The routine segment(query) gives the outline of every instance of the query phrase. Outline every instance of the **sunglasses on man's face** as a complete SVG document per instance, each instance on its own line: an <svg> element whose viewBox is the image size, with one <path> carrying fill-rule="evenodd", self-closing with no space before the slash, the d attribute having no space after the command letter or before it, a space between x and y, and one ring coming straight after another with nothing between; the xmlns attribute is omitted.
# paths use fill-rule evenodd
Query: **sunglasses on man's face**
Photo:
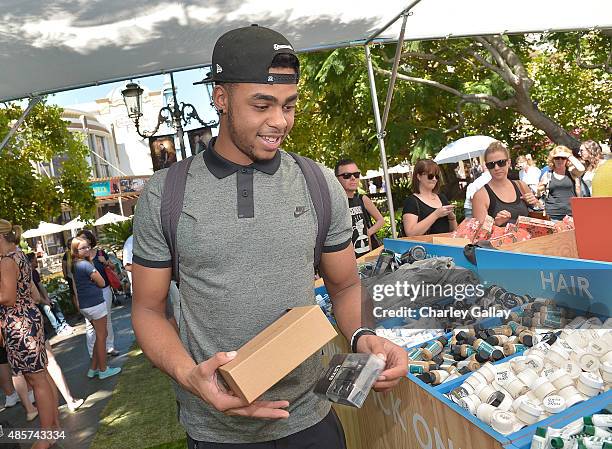
<svg viewBox="0 0 612 449"><path fill-rule="evenodd" d="M351 179L351 177L358 179L360 178L360 172L359 171L355 172L343 173L336 176L341 177L344 179L347 180Z"/></svg>
<svg viewBox="0 0 612 449"><path fill-rule="evenodd" d="M556 161L566 160L568 158L561 156L557 156L552 159Z"/></svg>
<svg viewBox="0 0 612 449"><path fill-rule="evenodd" d="M489 170L494 169L495 165L496 165L501 168L501 167L505 167L507 163L507 159L502 159L500 160L488 162L485 165Z"/></svg>

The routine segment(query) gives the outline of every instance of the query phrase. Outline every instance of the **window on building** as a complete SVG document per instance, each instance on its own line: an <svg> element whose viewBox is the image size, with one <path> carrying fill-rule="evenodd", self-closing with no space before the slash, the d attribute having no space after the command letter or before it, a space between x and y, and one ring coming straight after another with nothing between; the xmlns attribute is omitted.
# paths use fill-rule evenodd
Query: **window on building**
<svg viewBox="0 0 612 449"><path fill-rule="evenodd" d="M92 156L92 166L94 173L93 172L95 178L101 178L110 177L110 167L108 163L110 156L108 140L106 137L97 135L90 135L90 146L97 156Z"/></svg>

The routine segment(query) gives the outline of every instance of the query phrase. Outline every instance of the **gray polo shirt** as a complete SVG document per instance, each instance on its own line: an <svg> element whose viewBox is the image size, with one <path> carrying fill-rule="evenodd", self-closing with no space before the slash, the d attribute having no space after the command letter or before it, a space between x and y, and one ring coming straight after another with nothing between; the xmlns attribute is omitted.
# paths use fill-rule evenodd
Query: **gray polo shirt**
<svg viewBox="0 0 612 449"><path fill-rule="evenodd" d="M288 308L315 304L313 285L313 260L317 226L315 213L302 172L292 157L280 150L272 160L242 167L224 159L215 152L211 144L207 151L195 157L188 173L184 203L177 230L178 251L180 255L180 336L184 346L198 364L218 352L238 349L275 320ZM310 390L321 373L321 361L318 353L302 364L263 396L264 400L288 400L290 416L288 420L260 420L226 416L193 395L179 388L177 395L180 406L180 420L192 438L202 441L228 443L260 442L282 438L317 424L329 411L329 404L318 399ZM160 196L166 173L163 169L155 173L141 194L134 218L134 263L149 267L171 267L170 255L161 230L160 213ZM324 250L328 253L346 248L351 242L352 228L344 191L331 170L322 167L331 193L332 219Z"/></svg>

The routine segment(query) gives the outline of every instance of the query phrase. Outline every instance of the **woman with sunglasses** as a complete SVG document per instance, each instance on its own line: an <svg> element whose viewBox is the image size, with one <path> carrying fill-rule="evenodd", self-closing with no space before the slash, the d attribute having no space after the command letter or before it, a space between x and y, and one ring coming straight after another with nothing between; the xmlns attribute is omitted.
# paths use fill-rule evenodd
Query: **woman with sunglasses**
<svg viewBox="0 0 612 449"><path fill-rule="evenodd" d="M494 218L495 225L503 226L509 223L514 223L519 216L529 216L529 206L536 206L538 201L529 187L523 181L507 179L510 166L510 159L508 150L502 143L497 141L491 143L484 153L485 165L491 176L491 180L474 195L472 202L473 216L482 223L488 215Z"/></svg>
<svg viewBox="0 0 612 449"><path fill-rule="evenodd" d="M97 376L102 379L118 374L122 368L107 366L106 361L107 355L106 348L107 326L107 310L102 290L106 283L92 262L95 252L87 239L78 236L72 239L71 250L73 265L73 277L77 293L78 304L75 300L75 305L82 315L90 321L95 331L95 339L91 363L87 375L90 379Z"/></svg>
<svg viewBox="0 0 612 449"><path fill-rule="evenodd" d="M440 183L440 168L432 159L418 161L415 166L412 177L412 188L414 193L405 200L403 207L402 221L404 236L414 236L432 234L447 233L456 229L457 225L454 209L444 194L439 193Z"/></svg>
<svg viewBox="0 0 612 449"><path fill-rule="evenodd" d="M335 165L335 173L337 178L347 194L349 211L352 219L353 233L352 240L355 251L356 259L380 245L375 234L384 224L384 219L382 215L370 198L365 195L360 195L358 191L360 176L360 172L355 162L349 159L342 159Z"/></svg>
<svg viewBox="0 0 612 449"><path fill-rule="evenodd" d="M545 210L548 217L553 220L561 220L567 215L572 216L570 200L572 197L581 196L581 190L580 177L585 172L585 167L578 159L574 157L571 150L564 146L560 145L555 147L549 154L548 159L548 165L550 169L542 178L538 186L538 193L544 197Z"/></svg>

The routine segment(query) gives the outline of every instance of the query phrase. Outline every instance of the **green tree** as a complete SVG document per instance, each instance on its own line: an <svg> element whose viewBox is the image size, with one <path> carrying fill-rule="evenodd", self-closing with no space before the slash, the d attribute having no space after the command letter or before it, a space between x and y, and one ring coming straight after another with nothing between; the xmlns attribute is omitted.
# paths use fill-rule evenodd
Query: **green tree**
<svg viewBox="0 0 612 449"><path fill-rule="evenodd" d="M493 136L510 144L519 144L544 152L543 146L552 142L578 148L581 138L603 139L610 123L612 90L609 76L610 38L601 32L545 35L493 36L405 43L385 137L389 163L432 156L447 143L465 135L484 134ZM364 168L378 168L378 150L363 48L353 48L303 55L302 60L301 96L295 126L287 147L329 164L343 154L352 157ZM395 50L394 44L372 50L376 74L380 103L388 85L389 69Z"/></svg>
<svg viewBox="0 0 612 449"><path fill-rule="evenodd" d="M74 215L80 215L84 218L91 218L95 209L95 198L87 182L91 171L86 160L88 149L78 136L70 132L61 117L62 109L57 107L38 103L0 154L0 216L14 223L22 225L25 229L37 226L40 220L50 221L61 213L62 206L71 208ZM0 139L5 136L13 122L18 119L22 112L22 108L15 104L9 104L0 109ZM55 164L55 177L50 177L48 171L41 169L51 161Z"/></svg>

